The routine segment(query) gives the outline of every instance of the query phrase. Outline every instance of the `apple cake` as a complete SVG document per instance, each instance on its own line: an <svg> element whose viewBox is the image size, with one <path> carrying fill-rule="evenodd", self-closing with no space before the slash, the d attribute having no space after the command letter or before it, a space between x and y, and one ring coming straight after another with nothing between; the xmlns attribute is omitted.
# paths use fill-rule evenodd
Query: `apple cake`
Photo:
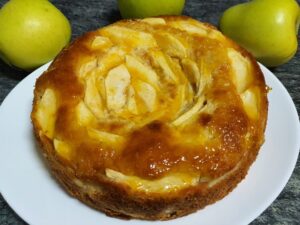
<svg viewBox="0 0 300 225"><path fill-rule="evenodd" d="M268 90L262 72L253 57L245 50L226 37L211 25L183 16L170 16L131 20L123 20L83 35L62 51L45 72L37 79L34 94L33 110L31 116L35 134L47 163L53 174L70 195L95 208L111 216L152 220L166 220L186 215L213 203L227 195L245 177L250 166L255 159L264 140L268 106L267 95Z"/></svg>

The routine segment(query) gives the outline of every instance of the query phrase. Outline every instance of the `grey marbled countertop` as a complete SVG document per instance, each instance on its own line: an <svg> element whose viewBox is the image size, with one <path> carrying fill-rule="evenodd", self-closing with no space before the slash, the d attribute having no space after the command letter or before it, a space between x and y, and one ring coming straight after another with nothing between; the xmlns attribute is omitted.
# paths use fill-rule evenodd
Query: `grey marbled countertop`
<svg viewBox="0 0 300 225"><path fill-rule="evenodd" d="M87 31L92 30L120 19L120 15L117 8L116 0L56 0L51 1L68 17L72 25L73 32L71 37L74 39ZM296 167L289 181L283 191L271 205L256 219L250 225L266 224L291 225L300 224L300 162L299 158ZM225 9L242 1L234 0L227 0L229 1L219 0L204 1L198 0L188 0L183 14L188 15L203 21L211 23L217 26L219 18L222 13ZM271 70L277 76L287 89L292 97L299 113L300 111L300 53L298 51L295 57L290 62ZM0 104L6 96L28 73L16 70L0 62ZM0 225L21 225L26 224L7 204L0 193ZM0 7L7 1L5 0L0 0Z"/></svg>

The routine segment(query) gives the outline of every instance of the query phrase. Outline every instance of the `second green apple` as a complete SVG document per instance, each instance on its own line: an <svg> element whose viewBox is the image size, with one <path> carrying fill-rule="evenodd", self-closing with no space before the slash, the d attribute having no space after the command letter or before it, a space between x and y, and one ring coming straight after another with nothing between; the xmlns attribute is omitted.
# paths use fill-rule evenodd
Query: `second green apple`
<svg viewBox="0 0 300 225"><path fill-rule="evenodd" d="M220 28L223 33L231 38L247 49L249 51L261 62L265 65L271 67L277 66L290 60L296 52L298 44L297 41L297 37L300 15L300 11L298 3L294 0L252 0L252 1L234 6L225 11L220 21Z"/></svg>
<svg viewBox="0 0 300 225"><path fill-rule="evenodd" d="M69 22L65 16L48 0L10 0L0 9L0 58L10 65L25 70L30 71L50 61L61 51L63 47L67 45L71 36L71 27Z"/></svg>
<svg viewBox="0 0 300 225"><path fill-rule="evenodd" d="M142 18L155 16L168 15L179 15L181 14L184 7L185 1L186 0L118 0L118 3L121 14L123 18Z"/></svg>

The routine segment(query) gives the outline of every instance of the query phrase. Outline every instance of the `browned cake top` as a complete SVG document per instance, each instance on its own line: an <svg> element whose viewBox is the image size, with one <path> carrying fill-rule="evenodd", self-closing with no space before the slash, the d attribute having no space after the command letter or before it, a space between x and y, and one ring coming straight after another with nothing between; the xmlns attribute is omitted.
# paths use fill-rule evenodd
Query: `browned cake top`
<svg viewBox="0 0 300 225"><path fill-rule="evenodd" d="M85 35L76 41L56 58L49 68L38 80L36 85L34 109L32 115L34 125L40 136L46 136L53 144L57 159L76 171L77 176L96 180L100 173L114 180L147 190L151 190L153 180L169 185L176 183L178 188L188 185L193 185L201 181L208 182L221 177L233 170L251 149L262 143L267 109L266 89L263 77L257 65L250 56L212 27L186 17L166 17L121 21Z"/></svg>

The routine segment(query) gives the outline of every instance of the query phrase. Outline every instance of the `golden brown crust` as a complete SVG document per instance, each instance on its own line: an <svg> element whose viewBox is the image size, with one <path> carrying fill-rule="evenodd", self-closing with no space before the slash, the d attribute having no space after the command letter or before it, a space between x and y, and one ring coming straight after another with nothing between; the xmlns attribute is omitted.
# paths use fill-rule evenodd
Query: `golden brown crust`
<svg viewBox="0 0 300 225"><path fill-rule="evenodd" d="M222 86L222 82L227 82L232 71L232 66L229 59L224 59L224 63L213 71L219 75L213 82L215 86L211 86L212 91L207 92L207 100L220 98L219 103L227 97L233 104L219 104L219 110L199 115L199 122L202 127L207 127L217 134L218 144L227 149L225 153L218 155L207 155L217 161L199 164L195 163L193 168L182 163L181 167L163 165L162 170L147 170L138 165L138 169L125 162L122 168L123 161L129 161L136 160L130 151L125 151L126 157L119 156L110 160L94 161L96 155L85 156L82 151L91 153L90 146L86 147L81 143L78 153L73 153L73 158L63 157L55 148L53 139L78 141L85 134L86 130L78 126L72 125L74 118L69 116L75 105L85 98L86 84L83 80L78 78L83 65L100 57L104 54L102 50L91 50L90 47L97 36L104 35L103 29L85 34L65 49L54 61L46 72L37 80L34 92L33 110L31 116L35 134L47 163L53 174L69 194L92 207L104 212L110 216L126 218L136 218L150 220L168 220L189 214L217 201L231 192L246 175L249 168L255 159L263 142L268 110L267 91L263 75L256 61L248 52L220 34L212 25L199 22L185 16L171 16L167 17L158 17L167 22L169 26L157 24L147 27L143 21L137 20L123 20L114 25L152 33L151 29L165 30L171 33L186 36L187 40L205 41L209 45L199 49L199 54L205 53L210 44L221 54L227 54L227 50L217 50L216 46L229 48L240 54L249 61L251 74L254 78L246 91L254 87L258 90L257 105L258 112L254 113L259 118L253 119L243 110L242 93L231 91L234 83L230 81L230 90ZM169 175L166 171L189 171L205 174L209 179L168 192L154 192L137 189L129 185L112 179L105 174L105 168L111 168L127 174L155 180ZM39 116L43 95L47 89L55 90L58 106L54 131L49 132L44 127ZM208 32L203 36L210 36L206 40L199 34L182 30L176 25L170 25L174 21L183 21L204 27ZM168 158L172 156L173 152L180 152L188 158L189 154L193 157L197 156L180 149L175 151L172 144ZM150 148L145 148L137 160L145 158ZM211 169L213 163L218 164L219 169ZM223 61L220 56L216 56L216 63ZM104 167L95 172L95 165ZM78 161L82 159L86 160L86 166ZM135 149L129 143L126 148ZM161 160L153 153L156 161ZM132 137L138 134L133 130ZM246 137L249 132L250 142ZM121 166L114 166L117 161ZM143 60L150 61L146 56ZM240 121L235 124L235 119ZM133 138L130 142L135 142ZM141 147L141 143L136 145Z"/></svg>

